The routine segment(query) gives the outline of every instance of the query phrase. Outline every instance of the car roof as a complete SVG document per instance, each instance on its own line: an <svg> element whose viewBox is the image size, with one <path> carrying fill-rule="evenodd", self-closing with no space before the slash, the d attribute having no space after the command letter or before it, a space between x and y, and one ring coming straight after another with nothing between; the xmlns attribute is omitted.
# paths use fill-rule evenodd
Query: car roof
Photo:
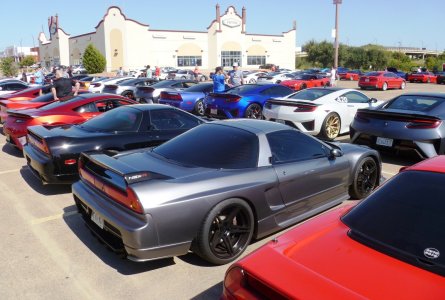
<svg viewBox="0 0 445 300"><path fill-rule="evenodd" d="M260 133L266 134L272 132L283 130L293 130L292 128L286 125L275 122L262 120L248 119L226 119L228 120L223 120L211 122L210 124L215 124L227 126L242 129L248 131L257 135Z"/></svg>
<svg viewBox="0 0 445 300"><path fill-rule="evenodd" d="M427 92L417 92L413 93L405 93L400 95L399 97L402 96L425 96L434 97L445 98L445 93L435 92L437 93Z"/></svg>
<svg viewBox="0 0 445 300"><path fill-rule="evenodd" d="M168 105L160 104L133 104L131 105L127 105L124 107L129 107L137 109L142 111L163 110L167 109L174 110L180 110L176 108Z"/></svg>
<svg viewBox="0 0 445 300"><path fill-rule="evenodd" d="M432 172L445 173L445 155L440 155L420 162L416 164L403 169L402 171L412 170L417 171L428 171Z"/></svg>

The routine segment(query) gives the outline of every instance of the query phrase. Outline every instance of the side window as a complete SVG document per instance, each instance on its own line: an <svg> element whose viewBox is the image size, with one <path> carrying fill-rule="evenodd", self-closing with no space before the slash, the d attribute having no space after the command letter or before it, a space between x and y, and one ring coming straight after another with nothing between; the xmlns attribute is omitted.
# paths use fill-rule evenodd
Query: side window
<svg viewBox="0 0 445 300"><path fill-rule="evenodd" d="M184 82L183 85L184 88L187 88L195 85L197 83L193 82Z"/></svg>
<svg viewBox="0 0 445 300"><path fill-rule="evenodd" d="M185 129L189 129L194 127L202 123L197 119L185 113L178 110L170 109L158 109L156 110L150 111L150 117L151 121L150 128L157 130L166 130Z"/></svg>
<svg viewBox="0 0 445 300"><path fill-rule="evenodd" d="M27 86L24 85L19 83L13 83L8 85L8 90L16 91L21 90L27 87Z"/></svg>
<svg viewBox="0 0 445 300"><path fill-rule="evenodd" d="M179 82L174 84L171 86L175 88L179 88L183 87L183 86L182 82Z"/></svg>
<svg viewBox="0 0 445 300"><path fill-rule="evenodd" d="M324 145L315 139L300 132L293 130L286 130L267 134L267 138L272 152L272 160L273 164L278 164L313 159L327 156L327 150Z"/></svg>
<svg viewBox="0 0 445 300"><path fill-rule="evenodd" d="M79 113L83 113L96 112L101 111L96 107L96 103L92 102L93 103L89 103L76 108L74 110Z"/></svg>
<svg viewBox="0 0 445 300"><path fill-rule="evenodd" d="M347 98L347 102L350 103L366 103L369 101L368 97L364 95L357 92L350 92L343 95L343 96Z"/></svg>
<svg viewBox="0 0 445 300"><path fill-rule="evenodd" d="M261 92L262 95L279 96L284 96L289 95L292 91L287 88L283 86L273 86Z"/></svg>

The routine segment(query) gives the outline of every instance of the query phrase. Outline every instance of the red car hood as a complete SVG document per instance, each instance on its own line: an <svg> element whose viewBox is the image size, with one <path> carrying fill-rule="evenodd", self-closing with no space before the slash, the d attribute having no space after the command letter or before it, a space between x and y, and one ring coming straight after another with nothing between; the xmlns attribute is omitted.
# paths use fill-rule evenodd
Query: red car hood
<svg viewBox="0 0 445 300"><path fill-rule="evenodd" d="M365 246L347 236L348 227L341 222L340 217L353 205L349 205L337 209L305 223L277 238L278 242L270 242L253 254L238 262L246 271L289 297L301 299L362 299L366 298L377 299L443 299L445 295L445 278L403 262Z"/></svg>

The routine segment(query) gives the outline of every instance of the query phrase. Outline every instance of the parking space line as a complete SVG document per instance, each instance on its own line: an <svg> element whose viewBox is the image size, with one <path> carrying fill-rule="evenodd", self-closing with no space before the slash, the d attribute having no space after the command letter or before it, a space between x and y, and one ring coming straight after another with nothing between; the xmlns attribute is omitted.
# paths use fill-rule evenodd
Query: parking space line
<svg viewBox="0 0 445 300"><path fill-rule="evenodd" d="M1 171L0 170L0 175L11 173L18 172L22 169L11 169L13 170Z"/></svg>
<svg viewBox="0 0 445 300"><path fill-rule="evenodd" d="M76 211L69 211L71 212L62 213L51 216L46 217L32 220L31 223L33 225L41 224L46 222L59 219L73 215L78 214L78 212Z"/></svg>

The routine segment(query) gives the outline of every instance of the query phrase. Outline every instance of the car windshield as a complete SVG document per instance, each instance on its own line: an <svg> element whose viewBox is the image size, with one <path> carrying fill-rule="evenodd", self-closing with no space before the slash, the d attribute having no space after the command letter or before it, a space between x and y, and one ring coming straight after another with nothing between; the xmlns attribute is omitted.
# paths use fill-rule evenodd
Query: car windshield
<svg viewBox="0 0 445 300"><path fill-rule="evenodd" d="M177 80L166 80L162 81L155 83L152 85L150 86L156 88L168 87L175 83L179 83L178 82Z"/></svg>
<svg viewBox="0 0 445 300"><path fill-rule="evenodd" d="M288 97L290 99L304 100L308 100L313 101L319 98L329 94L335 91L335 90L328 89L322 88L324 89L306 89L296 93Z"/></svg>
<svg viewBox="0 0 445 300"><path fill-rule="evenodd" d="M344 216L342 220L351 230L351 237L359 240L378 250L407 261L434 272L439 270L443 275L445 271L445 255L438 256L434 259L429 259L428 255L433 254L428 249L434 249L438 252L445 253L445 240L443 236L443 228L445 228L445 219L443 215L445 208L445 202L443 196L445 192L445 174L432 172L418 171L407 171L399 174L392 179Z"/></svg>
<svg viewBox="0 0 445 300"><path fill-rule="evenodd" d="M428 111L443 103L445 100L445 98L436 97L419 95L402 95L389 102L385 107L385 109L394 109L414 111Z"/></svg>
<svg viewBox="0 0 445 300"><path fill-rule="evenodd" d="M205 83L203 84L197 84L183 90L185 92L202 92L206 91L210 89L210 92L213 88L213 84L211 83Z"/></svg>
<svg viewBox="0 0 445 300"><path fill-rule="evenodd" d="M199 167L221 169L240 169L257 167L258 161L259 146L257 136L244 130L218 124L212 124L203 124L155 148L153 152L169 160L172 160L184 165L189 165Z"/></svg>
<svg viewBox="0 0 445 300"><path fill-rule="evenodd" d="M231 94L238 94L236 95L249 93L258 89L258 85L255 85L245 84L247 85L242 85L234 87L224 92L224 93Z"/></svg>
<svg viewBox="0 0 445 300"><path fill-rule="evenodd" d="M137 131L140 125L142 118L143 114L141 110L134 108L126 106L122 106L111 110L95 117L89 120L78 126L87 130L96 131L110 132L119 131L124 131L128 132Z"/></svg>
<svg viewBox="0 0 445 300"><path fill-rule="evenodd" d="M54 98L52 93L48 93L48 94L43 95L35 98L29 101L34 103L37 102L49 102L54 100Z"/></svg>

